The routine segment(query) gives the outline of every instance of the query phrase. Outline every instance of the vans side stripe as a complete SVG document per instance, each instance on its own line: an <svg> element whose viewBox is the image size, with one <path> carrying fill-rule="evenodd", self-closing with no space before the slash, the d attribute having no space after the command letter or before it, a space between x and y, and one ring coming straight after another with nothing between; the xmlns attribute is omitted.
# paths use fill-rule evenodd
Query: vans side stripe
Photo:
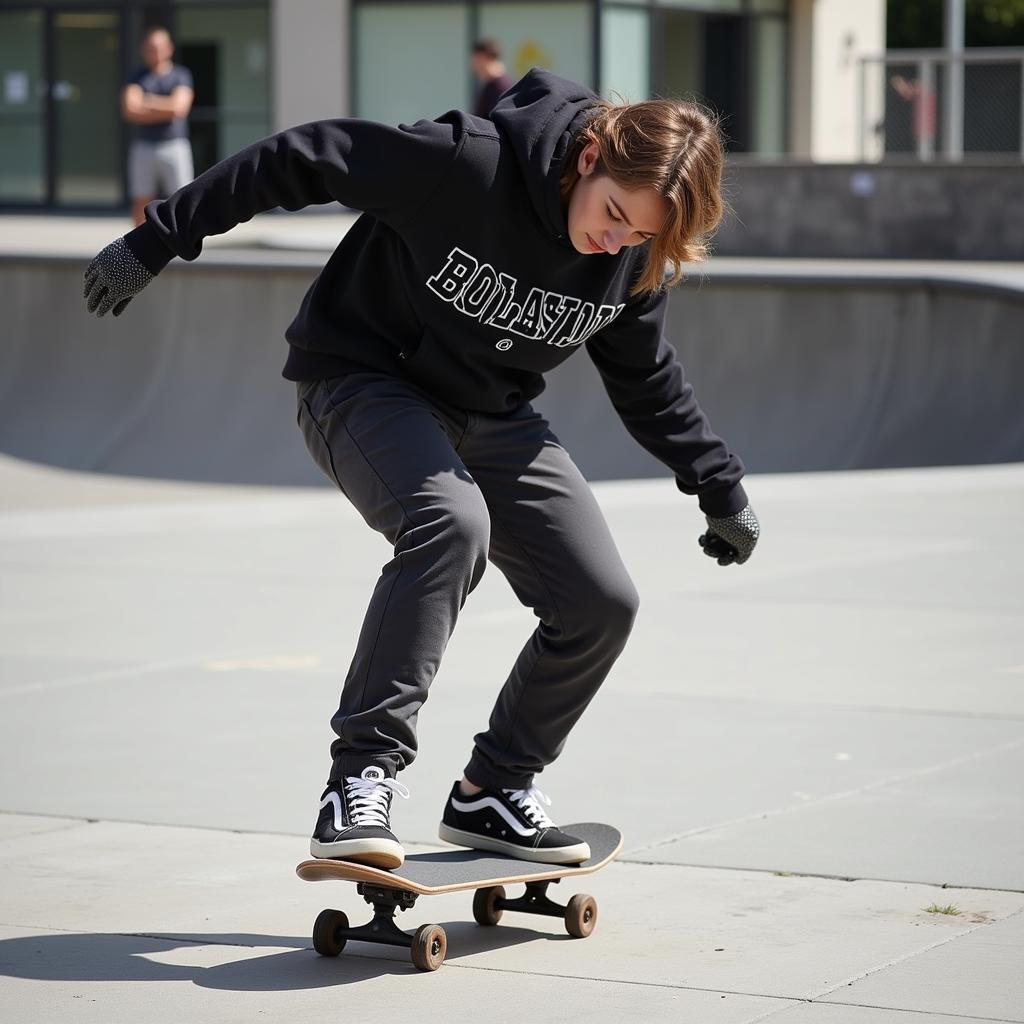
<svg viewBox="0 0 1024 1024"><path fill-rule="evenodd" d="M320 810L329 804L333 804L334 812L334 830L341 833L345 828L342 816L342 808L339 794L335 792L331 792L320 802Z"/></svg>
<svg viewBox="0 0 1024 1024"><path fill-rule="evenodd" d="M524 837L529 837L537 834L537 828L524 828L521 823L514 818L507 808L493 797L487 797L472 801L465 802L453 797L451 802L454 809L460 812L474 812L489 807L495 810L515 832Z"/></svg>

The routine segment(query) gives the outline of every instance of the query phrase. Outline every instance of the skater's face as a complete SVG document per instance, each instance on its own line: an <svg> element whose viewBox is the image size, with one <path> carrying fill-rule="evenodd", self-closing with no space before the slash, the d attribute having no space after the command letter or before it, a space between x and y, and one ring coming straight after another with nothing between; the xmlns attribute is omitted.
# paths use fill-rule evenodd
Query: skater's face
<svg viewBox="0 0 1024 1024"><path fill-rule="evenodd" d="M669 212L669 203L652 188L628 189L619 186L609 176L596 172L599 153L596 144L591 143L581 151L578 160L579 178L570 195L567 218L570 241L578 252L586 254L616 254L623 247L640 245L656 235L661 228Z"/></svg>

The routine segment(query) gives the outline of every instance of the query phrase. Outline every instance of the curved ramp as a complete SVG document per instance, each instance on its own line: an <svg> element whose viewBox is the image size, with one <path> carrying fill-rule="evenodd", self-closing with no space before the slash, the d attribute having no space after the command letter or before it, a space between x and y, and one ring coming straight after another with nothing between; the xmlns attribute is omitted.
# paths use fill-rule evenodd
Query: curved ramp
<svg viewBox="0 0 1024 1024"><path fill-rule="evenodd" d="M285 352L283 333L313 274L309 271L182 267L164 273L152 287L138 296L120 318L87 316L81 298L82 264L39 262L0 265L0 299L13 314L0 355L0 451L68 468L117 474L238 483L309 484L320 481L295 425L295 388L279 375Z"/></svg>
<svg viewBox="0 0 1024 1024"><path fill-rule="evenodd" d="M671 303L671 334L712 424L753 471L797 471L1024 461L1024 291L902 276L769 277L766 273L714 274L678 288ZM0 298L8 314L0 356L0 451L67 468L118 474L238 483L312 484L321 482L295 427L294 387L279 376L284 357L283 333L323 257L293 259L285 266L220 254L197 265L174 264L117 319L88 317L80 300L80 261L8 259L0 262ZM548 391L536 402L591 480L665 475L664 468L635 444L614 415L589 359L582 352L551 374Z"/></svg>

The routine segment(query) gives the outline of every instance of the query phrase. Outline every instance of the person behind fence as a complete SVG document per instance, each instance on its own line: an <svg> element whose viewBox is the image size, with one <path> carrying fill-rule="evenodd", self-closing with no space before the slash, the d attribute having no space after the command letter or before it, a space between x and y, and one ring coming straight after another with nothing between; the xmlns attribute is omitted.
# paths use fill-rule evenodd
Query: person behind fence
<svg viewBox="0 0 1024 1024"><path fill-rule="evenodd" d="M479 84L473 110L477 116L486 118L504 93L514 85L501 58L501 51L498 42L491 38L481 38L473 44L470 61L473 73Z"/></svg>
<svg viewBox="0 0 1024 1024"><path fill-rule="evenodd" d="M140 50L144 65L135 72L121 93L121 115L132 127L132 140L129 153L129 187L134 225L143 224L145 206L154 199L171 195L194 178L193 157L188 135L188 117L194 100L193 79L189 69L173 62L174 44L167 29L156 26L147 30L141 41Z"/></svg>
<svg viewBox="0 0 1024 1024"><path fill-rule="evenodd" d="M334 717L331 763L310 846L312 855L398 868L405 854L391 822L393 796L410 794L396 778L418 754L417 719L462 609L490 561L537 620L444 803L438 834L446 841L539 862L575 864L590 856L586 843L557 827L535 777L555 760L620 654L633 626L639 600L593 492L533 401L544 388L544 374L585 349L627 431L669 469L681 493L696 497L707 521L699 543L720 566L748 561L761 531L741 481L744 465L711 428L664 332L668 286L679 280L685 263L705 257L707 239L721 217L722 146L714 120L694 104L661 99L616 107L584 87L535 68L509 91L486 120L458 111L397 128L353 118L315 122L270 136L218 164L165 201L149 204L144 225L105 247L85 271L87 310L118 316L174 257L196 260L205 240L278 205L288 210L334 201L363 212L311 286L286 334L289 347L283 375L296 383L298 421L312 459L393 549L373 589ZM598 770L628 772L673 755L672 722L651 726L649 748L629 750L613 735Z"/></svg>

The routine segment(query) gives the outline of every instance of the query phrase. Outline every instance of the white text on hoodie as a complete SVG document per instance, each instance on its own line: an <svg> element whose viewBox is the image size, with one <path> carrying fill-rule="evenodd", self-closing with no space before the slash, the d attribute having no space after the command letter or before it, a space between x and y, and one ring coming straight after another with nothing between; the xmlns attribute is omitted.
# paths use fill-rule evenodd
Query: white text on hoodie
<svg viewBox="0 0 1024 1024"><path fill-rule="evenodd" d="M519 283L516 278L496 270L487 262L482 263L456 246L451 250L443 267L425 282L431 290L466 316L521 337L563 347L581 344L620 314L625 305L596 304L532 286L523 301L515 302Z"/></svg>

